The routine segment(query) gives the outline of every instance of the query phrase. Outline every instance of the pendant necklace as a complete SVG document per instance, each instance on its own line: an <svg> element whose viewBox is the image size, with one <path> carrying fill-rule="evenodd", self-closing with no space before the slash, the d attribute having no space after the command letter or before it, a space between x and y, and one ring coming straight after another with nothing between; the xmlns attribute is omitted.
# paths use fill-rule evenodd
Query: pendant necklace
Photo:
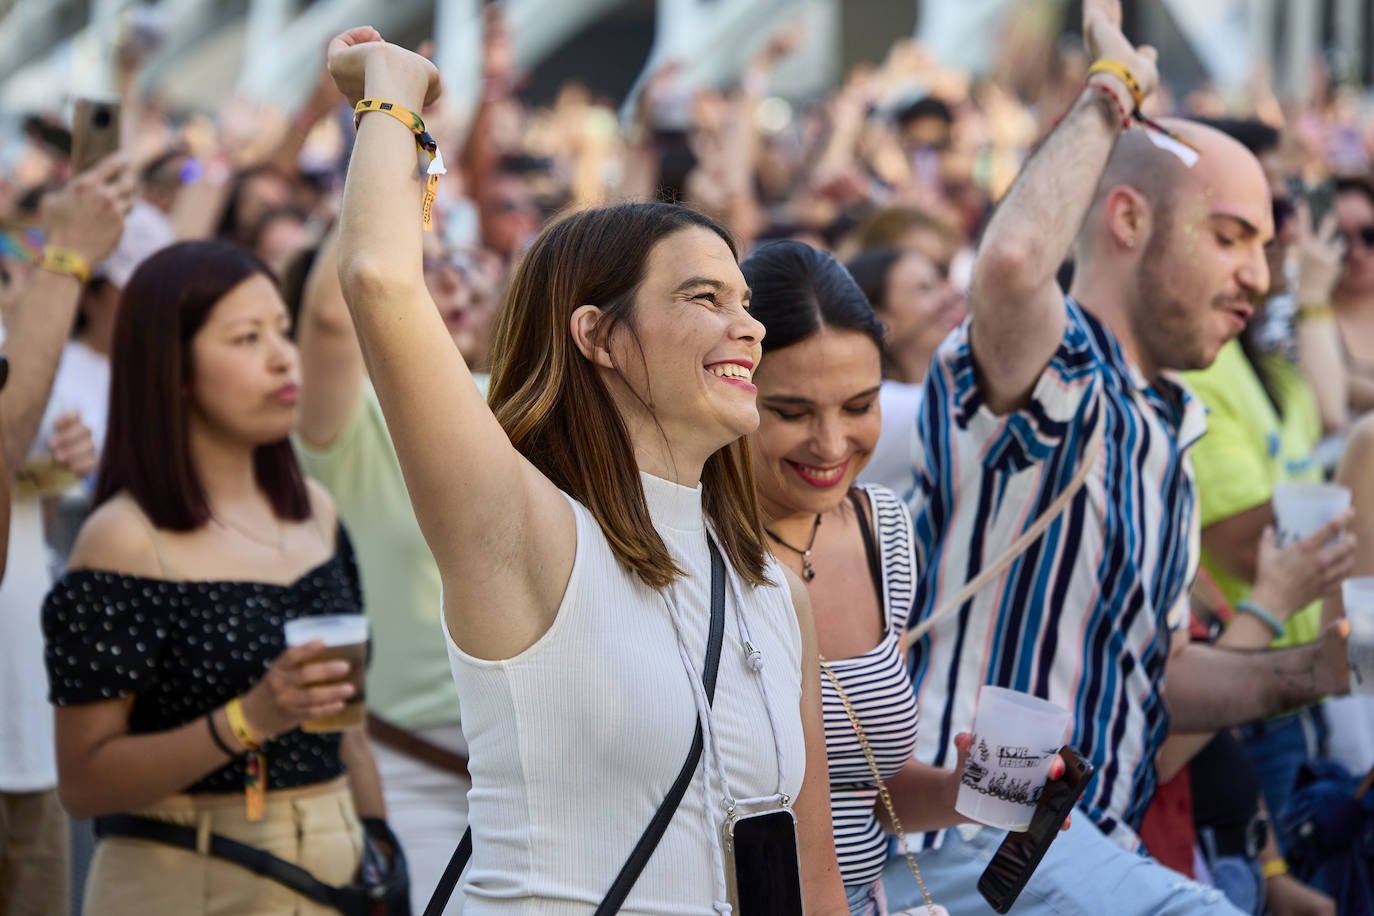
<svg viewBox="0 0 1374 916"><path fill-rule="evenodd" d="M775 542L800 556L802 563L802 577L807 584L814 579L815 575L811 559L811 554L821 521L821 514L817 512L811 534L805 548L800 548L786 542L771 530L765 527L766 534Z"/></svg>

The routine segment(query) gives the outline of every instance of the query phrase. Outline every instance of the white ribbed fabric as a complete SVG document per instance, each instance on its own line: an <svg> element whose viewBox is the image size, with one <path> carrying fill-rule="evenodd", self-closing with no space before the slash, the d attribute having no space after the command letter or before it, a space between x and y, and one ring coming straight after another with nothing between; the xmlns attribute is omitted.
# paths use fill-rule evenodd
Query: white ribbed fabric
<svg viewBox="0 0 1374 916"><path fill-rule="evenodd" d="M465 916L492 914L587 914L598 905L685 761L698 716L666 601L617 562L590 512L570 498L576 519L577 547L573 570L555 622L536 644L511 660L489 661L469 657L445 634L464 717L462 727L470 748L473 785L468 798L475 850L462 884ZM701 766L662 841L621 911L628 916L707 916L714 913L714 855L723 816L716 787L711 789L713 830L706 831ZM776 749L757 675L749 669L738 635L736 600L726 598L726 627L711 723L731 790L738 798L769 795L779 790ZM778 586L744 590L749 638L764 655L763 672L783 751L783 792L795 798L804 776L805 754L800 714L801 646L799 629L781 567L770 558L769 575ZM682 618L684 641L697 678L704 661L710 614L710 563L700 490L640 474L654 524L688 577L672 586Z"/></svg>

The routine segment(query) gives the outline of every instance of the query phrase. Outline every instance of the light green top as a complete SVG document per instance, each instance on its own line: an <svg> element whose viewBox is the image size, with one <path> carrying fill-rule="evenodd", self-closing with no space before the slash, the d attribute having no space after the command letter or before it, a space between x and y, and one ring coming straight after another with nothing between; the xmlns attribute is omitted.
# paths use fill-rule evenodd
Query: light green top
<svg viewBox="0 0 1374 916"><path fill-rule="evenodd" d="M373 654L368 673L367 700L371 710L391 723L411 730L458 723L459 707L441 627L441 582L439 572L417 523L374 388L366 381L355 412L334 442L322 451L310 447L295 436L294 443L305 473L321 482L331 494L353 543L360 571L365 607L372 624ZM478 384L485 394L486 376L478 376Z"/></svg>
<svg viewBox="0 0 1374 916"><path fill-rule="evenodd" d="M1212 366L1205 370L1185 374L1186 382L1208 407L1207 432L1191 451L1197 482L1202 528L1269 502L1277 482L1321 479L1321 470L1311 455L1321 436L1320 419L1312 390L1298 368L1278 353L1261 357L1282 412L1280 418L1236 340L1225 345ZM1273 646L1298 645L1316 640L1320 630L1320 602L1316 602L1293 615L1285 626L1286 635ZM1251 592L1252 584L1225 573L1204 548L1201 560L1232 607Z"/></svg>

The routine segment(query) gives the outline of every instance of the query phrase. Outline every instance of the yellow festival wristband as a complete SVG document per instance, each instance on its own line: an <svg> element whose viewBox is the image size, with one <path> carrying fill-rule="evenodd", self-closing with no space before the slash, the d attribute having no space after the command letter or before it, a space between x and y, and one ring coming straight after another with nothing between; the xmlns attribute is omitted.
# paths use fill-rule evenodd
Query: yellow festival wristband
<svg viewBox="0 0 1374 916"><path fill-rule="evenodd" d="M84 257L73 250L47 244L42 250L37 266L49 271L74 277L83 285L89 281L91 273L90 265Z"/></svg>
<svg viewBox="0 0 1374 916"><path fill-rule="evenodd" d="M415 137L417 145L429 158L428 165L421 168L426 178L422 207L422 223L426 231L432 231L433 221L433 208L437 195L438 177L446 172L441 154L434 138L427 130L420 115L395 103L375 98L363 98L354 107L355 128L360 122L363 114L375 111L390 115L407 127Z"/></svg>
<svg viewBox="0 0 1374 916"><path fill-rule="evenodd" d="M1091 65L1088 71L1088 77L1098 73L1110 74L1118 79L1125 85L1131 96L1134 108L1138 110L1144 99L1144 93L1142 87L1129 68L1122 62L1109 58L1104 58L1096 61Z"/></svg>
<svg viewBox="0 0 1374 916"><path fill-rule="evenodd" d="M257 750L262 744L254 734L245 717L240 698L236 697L226 704L226 715L231 729L236 739L248 750Z"/></svg>
<svg viewBox="0 0 1374 916"><path fill-rule="evenodd" d="M1285 859L1281 858L1275 858L1262 864L1262 874L1265 879L1269 879L1289 873L1289 866Z"/></svg>

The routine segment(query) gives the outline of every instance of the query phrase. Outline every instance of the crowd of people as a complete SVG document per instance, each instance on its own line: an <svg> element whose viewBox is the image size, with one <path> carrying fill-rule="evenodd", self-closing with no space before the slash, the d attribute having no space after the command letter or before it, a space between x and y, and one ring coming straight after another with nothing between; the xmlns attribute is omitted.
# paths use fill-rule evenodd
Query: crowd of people
<svg viewBox="0 0 1374 916"><path fill-rule="evenodd" d="M85 913L315 914L341 909L242 859L254 849L336 888L404 869L409 885L387 912L423 912L467 830L472 851L444 913L591 912L604 905L646 915L759 912L735 866L746 817L789 824L800 896L778 914L989 913L977 881L1005 834L957 812L979 687L996 684L1068 709L1068 742L1096 768L1084 795L1020 894L1015 913L1358 913L1350 891L1313 873L1299 791L1317 773L1374 774L1374 705L1351 693L1342 581L1374 571L1374 130L1352 86L1319 79L1309 99L1279 99L1258 79L1239 103L1208 89L1173 94L1110 0L1085 0L1079 50L1058 42L1059 23L1014 13L995 72L975 81L903 39L825 98L793 109L769 93L770 73L799 46L797 26L780 29L728 87L686 87L672 62L651 73L623 125L608 102L571 83L546 107L525 105L501 8L485 6L481 97L468 113L446 98L432 61L360 27L334 38L313 93L289 118L233 100L212 120L137 94L137 55L120 56L124 148L82 171L42 117L0 187L0 309L8 367L0 394L0 525L6 537L0 615L0 913L66 916L74 876ZM366 722L334 732L310 727L361 697L322 642L287 645L285 622L335 613L367 615ZM1347 487L1351 505L1302 538L1275 531L1275 487L1324 480ZM98 838L89 864L70 853L71 823Z"/></svg>

